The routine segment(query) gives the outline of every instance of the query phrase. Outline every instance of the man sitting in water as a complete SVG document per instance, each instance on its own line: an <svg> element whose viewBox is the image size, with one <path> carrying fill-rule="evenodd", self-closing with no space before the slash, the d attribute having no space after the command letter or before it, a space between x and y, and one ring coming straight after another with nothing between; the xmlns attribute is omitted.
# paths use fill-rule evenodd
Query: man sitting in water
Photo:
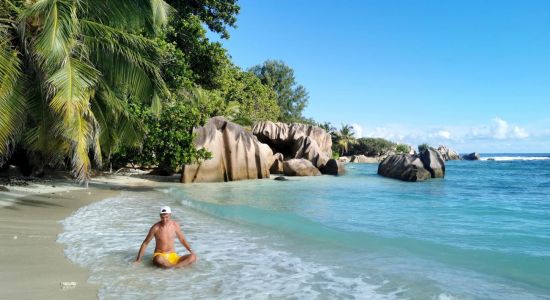
<svg viewBox="0 0 550 300"><path fill-rule="evenodd" d="M156 244L153 259L153 263L157 266L163 268L177 268L184 267L196 262L197 258L190 246L185 239L184 235L178 223L170 219L171 217L171 208L167 206L162 206L160 213L160 221L153 225L150 229L148 234L142 244L134 264L140 263L148 244L154 236ZM175 251L174 244L174 238L176 235L181 244L191 253L180 257Z"/></svg>

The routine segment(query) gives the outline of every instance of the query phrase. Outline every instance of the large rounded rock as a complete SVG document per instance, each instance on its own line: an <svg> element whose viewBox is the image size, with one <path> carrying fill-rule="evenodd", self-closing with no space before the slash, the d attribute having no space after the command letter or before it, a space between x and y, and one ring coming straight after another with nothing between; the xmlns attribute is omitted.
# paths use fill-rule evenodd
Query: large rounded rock
<svg viewBox="0 0 550 300"><path fill-rule="evenodd" d="M475 152L472 153L464 155L463 156L462 158L465 160L480 160L480 156L479 153Z"/></svg>
<svg viewBox="0 0 550 300"><path fill-rule="evenodd" d="M270 157L268 161L268 165L270 166L269 172L270 170L270 174L283 174L284 170L283 169L283 162L284 158L282 154L280 153L276 153Z"/></svg>
<svg viewBox="0 0 550 300"><path fill-rule="evenodd" d="M437 149L437 150L442 156L445 161L454 160L461 160L459 153L443 145L440 145Z"/></svg>
<svg viewBox="0 0 550 300"><path fill-rule="evenodd" d="M183 166L181 182L185 183L198 182L215 182L232 181L246 179L268 178L270 165L273 153L268 145L260 143L257 138L240 126L228 121L222 117L213 117L203 126L195 130L197 137L195 142L196 148L205 148L212 153L212 158L197 164L192 164Z"/></svg>
<svg viewBox="0 0 550 300"><path fill-rule="evenodd" d="M439 152L432 148L429 147L420 152L420 159L425 169L429 171L431 175L431 178L443 178L445 174L445 165L444 160L442 156Z"/></svg>
<svg viewBox="0 0 550 300"><path fill-rule="evenodd" d="M330 159L320 170L322 174L333 175L343 175L345 172L345 170L342 163L334 159Z"/></svg>
<svg viewBox="0 0 550 300"><path fill-rule="evenodd" d="M268 144L272 149L274 153L282 153L285 158L303 158L309 160L315 167L320 168L325 165L332 155L332 143L331 136L321 128L311 125L295 123L290 124L280 123L275 123L268 121L255 123L252 130L253 134L257 137L260 142Z"/></svg>
<svg viewBox="0 0 550 300"><path fill-rule="evenodd" d="M284 175L289 176L317 176L322 175L320 171L308 160L304 159L291 159L283 162L283 167L284 171Z"/></svg>
<svg viewBox="0 0 550 300"><path fill-rule="evenodd" d="M391 155L385 158L379 165L378 170L378 174L383 176L406 181L422 181L431 178L431 175L429 171L425 169L423 164L419 157L417 156L406 154L397 154L395 155Z"/></svg>

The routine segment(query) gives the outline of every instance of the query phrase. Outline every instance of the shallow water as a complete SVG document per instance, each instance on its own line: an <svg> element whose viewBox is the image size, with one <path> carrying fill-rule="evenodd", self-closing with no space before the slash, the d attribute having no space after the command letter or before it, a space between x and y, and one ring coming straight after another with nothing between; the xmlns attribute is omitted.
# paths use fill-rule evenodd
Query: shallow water
<svg viewBox="0 0 550 300"><path fill-rule="evenodd" d="M59 238L71 260L91 269L91 281L101 284L100 297L106 299L163 298L220 298L373 299L550 299L550 161L542 155L523 156L527 160L518 160L518 155L492 155L495 160L447 162L446 178L419 183L410 183L379 177L376 173L377 165L347 164L347 175L297 178L284 182L261 180L211 184L178 185L155 192L126 192L121 196L84 207L64 221L65 231ZM131 263L148 229L158 218L157 209L162 205L172 205L174 218L179 221L200 260L190 269L164 271L151 268L150 259L154 245L150 245L143 266L132 267ZM176 249L184 254L183 246Z"/></svg>

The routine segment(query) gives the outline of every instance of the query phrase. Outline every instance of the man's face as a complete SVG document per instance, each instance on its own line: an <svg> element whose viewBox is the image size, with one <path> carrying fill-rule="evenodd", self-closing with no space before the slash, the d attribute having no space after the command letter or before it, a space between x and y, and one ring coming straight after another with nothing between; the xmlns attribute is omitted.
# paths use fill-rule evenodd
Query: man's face
<svg viewBox="0 0 550 300"><path fill-rule="evenodd" d="M163 224L167 224L170 219L171 215L170 213L163 213L165 214L160 214L161 223Z"/></svg>

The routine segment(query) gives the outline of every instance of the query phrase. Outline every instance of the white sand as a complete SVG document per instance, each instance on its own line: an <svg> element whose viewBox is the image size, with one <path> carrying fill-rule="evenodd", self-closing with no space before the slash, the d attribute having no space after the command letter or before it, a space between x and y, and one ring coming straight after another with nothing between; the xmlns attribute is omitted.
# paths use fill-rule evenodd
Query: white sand
<svg viewBox="0 0 550 300"><path fill-rule="evenodd" d="M64 255L63 246L56 242L57 236L63 229L60 222L79 208L96 201L115 196L122 190L158 186L157 182L129 176L97 177L91 181L88 190L84 186L68 180L54 180L31 183L27 186L7 186L10 192L0 192L0 299L96 299L99 286L87 284L88 270L71 263Z"/></svg>

